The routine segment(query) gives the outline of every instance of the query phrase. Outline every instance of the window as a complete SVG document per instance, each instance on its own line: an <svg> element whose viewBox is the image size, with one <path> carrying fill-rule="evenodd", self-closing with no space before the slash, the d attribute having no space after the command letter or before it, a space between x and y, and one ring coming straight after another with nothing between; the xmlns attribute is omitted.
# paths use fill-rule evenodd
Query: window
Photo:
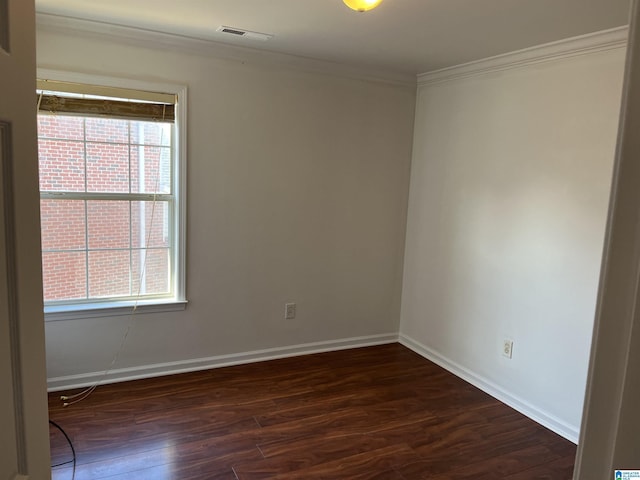
<svg viewBox="0 0 640 480"><path fill-rule="evenodd" d="M80 317L88 311L113 314L114 308L121 307L123 313L131 312L131 306L184 305L183 249L184 243L184 209L182 181L184 161L177 146L180 126L175 120L179 105L175 95L52 81L38 81L38 130L43 278L43 290L46 314L67 314L74 311Z"/></svg>

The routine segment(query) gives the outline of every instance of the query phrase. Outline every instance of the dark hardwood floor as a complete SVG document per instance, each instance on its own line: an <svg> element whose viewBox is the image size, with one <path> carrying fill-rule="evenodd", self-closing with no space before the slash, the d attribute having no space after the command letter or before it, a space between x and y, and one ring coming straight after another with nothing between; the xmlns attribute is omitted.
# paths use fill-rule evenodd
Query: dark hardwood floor
<svg viewBox="0 0 640 480"><path fill-rule="evenodd" d="M570 480L577 447L399 344L394 344L306 356L103 386L85 401L63 409L57 394L50 394L50 418L64 428L71 438L77 453L76 479L144 480L191 479L366 479L399 480L425 479L524 480L539 479ZM71 459L69 447L61 432L51 427L52 462L56 464ZM54 480L72 479L72 468L68 465L52 469Z"/></svg>

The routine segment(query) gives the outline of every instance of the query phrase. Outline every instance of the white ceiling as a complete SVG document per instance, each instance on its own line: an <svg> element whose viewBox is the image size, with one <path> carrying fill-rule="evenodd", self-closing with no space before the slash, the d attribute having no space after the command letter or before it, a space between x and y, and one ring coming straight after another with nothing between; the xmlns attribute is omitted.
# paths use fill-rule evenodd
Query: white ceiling
<svg viewBox="0 0 640 480"><path fill-rule="evenodd" d="M210 40L358 66L411 74L422 73L561 39L626 25L631 0L386 0L375 10L365 13L355 13L338 0L36 0L37 12L79 18ZM222 34L214 31L221 25L273 34L274 38L265 43Z"/></svg>

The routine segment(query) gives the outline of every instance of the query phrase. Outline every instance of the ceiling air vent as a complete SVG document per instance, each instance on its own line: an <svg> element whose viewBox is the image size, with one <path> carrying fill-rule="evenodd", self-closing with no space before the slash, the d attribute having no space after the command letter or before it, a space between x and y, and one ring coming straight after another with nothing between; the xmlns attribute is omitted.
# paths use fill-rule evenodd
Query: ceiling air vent
<svg viewBox="0 0 640 480"><path fill-rule="evenodd" d="M216 30L218 32L239 37L241 37L253 40L264 41L271 39L274 35L245 30L234 27L223 26L219 26Z"/></svg>

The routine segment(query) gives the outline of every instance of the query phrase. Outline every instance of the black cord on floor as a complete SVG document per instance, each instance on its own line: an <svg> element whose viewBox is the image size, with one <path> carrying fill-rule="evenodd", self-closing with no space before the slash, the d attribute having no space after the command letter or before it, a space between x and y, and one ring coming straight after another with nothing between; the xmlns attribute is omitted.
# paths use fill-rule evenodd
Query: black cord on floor
<svg viewBox="0 0 640 480"><path fill-rule="evenodd" d="M71 460L57 464L51 466L51 468L55 468L72 463L73 463L73 477L75 477L76 461L76 453L72 442L70 438L61 426L55 422L49 419L49 423L55 427L63 434L67 441L71 449L73 456L72 460Z"/></svg>

